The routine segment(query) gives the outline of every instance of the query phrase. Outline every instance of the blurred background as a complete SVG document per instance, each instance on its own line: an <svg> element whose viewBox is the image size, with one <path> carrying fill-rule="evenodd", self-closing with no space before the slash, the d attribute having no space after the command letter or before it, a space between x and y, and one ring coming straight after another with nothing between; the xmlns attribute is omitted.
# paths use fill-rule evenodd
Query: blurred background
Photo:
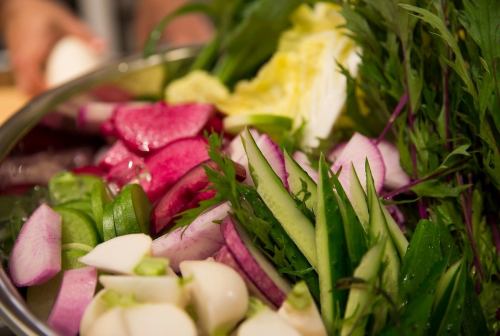
<svg viewBox="0 0 500 336"><path fill-rule="evenodd" d="M148 37L150 32L163 17L188 2L187 0L0 0L0 125L33 96L91 70L107 61L140 51ZM170 46L202 43L210 38L211 28L207 20L200 16L188 15L174 20L164 33L162 40L163 46Z"/></svg>

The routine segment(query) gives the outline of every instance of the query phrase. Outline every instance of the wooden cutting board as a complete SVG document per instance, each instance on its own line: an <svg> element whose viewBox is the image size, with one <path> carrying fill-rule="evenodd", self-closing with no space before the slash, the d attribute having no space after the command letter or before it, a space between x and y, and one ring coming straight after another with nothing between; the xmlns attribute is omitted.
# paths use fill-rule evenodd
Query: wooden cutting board
<svg viewBox="0 0 500 336"><path fill-rule="evenodd" d="M10 86L0 86L0 126L11 116L25 104L28 101L29 97L18 90L14 87Z"/></svg>

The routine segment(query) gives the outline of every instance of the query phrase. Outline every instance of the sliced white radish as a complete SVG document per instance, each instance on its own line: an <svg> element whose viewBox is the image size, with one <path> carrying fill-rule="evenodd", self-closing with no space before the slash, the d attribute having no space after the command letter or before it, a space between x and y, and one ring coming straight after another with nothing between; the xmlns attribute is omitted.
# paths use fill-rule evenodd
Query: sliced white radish
<svg viewBox="0 0 500 336"><path fill-rule="evenodd" d="M9 259L9 269L11 278L14 284L19 287L38 285L43 283L55 276L61 269L61 216L45 204L41 204L24 224L16 240Z"/></svg>
<svg viewBox="0 0 500 336"><path fill-rule="evenodd" d="M204 261L183 261L180 266L183 277L192 279L188 286L192 296L197 316L199 319L200 325L205 334L213 335L215 331L221 332L228 332L244 317L247 310L249 298L247 290L244 281L236 271L226 265L213 261L206 260Z"/></svg>
<svg viewBox="0 0 500 336"><path fill-rule="evenodd" d="M293 158L309 176L312 179L316 182L318 181L318 172L312 167L309 159L306 154L300 151L296 151L293 155Z"/></svg>
<svg viewBox="0 0 500 336"><path fill-rule="evenodd" d="M244 321L238 329L237 336L273 336L277 335L284 336L301 336L301 334L291 326L275 312L269 309L263 309L252 317Z"/></svg>
<svg viewBox="0 0 500 336"><path fill-rule="evenodd" d="M126 336L130 335L130 334L125 323L125 320L123 312L124 309L120 307L116 307L109 310L102 314L94 323L89 330L80 334L83 336L108 336L113 335Z"/></svg>
<svg viewBox="0 0 500 336"><path fill-rule="evenodd" d="M226 202L200 215L186 228L179 228L160 237L154 240L152 246L153 255L157 257L165 257L169 259L171 268L178 272L180 262L187 260L202 260L211 256L221 248L224 241L220 229L220 225L214 223L225 218L230 210L230 205Z"/></svg>
<svg viewBox="0 0 500 336"><path fill-rule="evenodd" d="M141 304L123 310L123 316L130 336L161 336L165 335L188 336L194 336L198 334L194 323L185 311L171 304Z"/></svg>
<svg viewBox="0 0 500 336"><path fill-rule="evenodd" d="M87 254L78 260L82 263L103 270L114 273L129 274L133 274L134 268L141 260L145 256L151 253L152 240L150 236L143 234L130 234L117 237L109 240L98 245L91 251Z"/></svg>
<svg viewBox="0 0 500 336"><path fill-rule="evenodd" d="M289 296L278 311L278 314L289 324L298 331L299 331L302 336L327 336L327 332L319 312L310 293L309 292L307 286L303 281L297 284L292 291L292 297ZM302 305L297 305L298 301Z"/></svg>
<svg viewBox="0 0 500 336"><path fill-rule="evenodd" d="M386 170L385 177L384 186L389 189L396 189L404 186L410 183L410 178L402 168L400 162L400 155L397 147L393 144L384 140L383 140L377 144L377 146L383 158L385 164Z"/></svg>
<svg viewBox="0 0 500 336"><path fill-rule="evenodd" d="M93 298L97 282L97 272L95 268L91 267L82 268L69 270L64 272L60 290L48 320L48 325L63 335L75 335L79 332L80 322L87 307Z"/></svg>
<svg viewBox="0 0 500 336"><path fill-rule="evenodd" d="M240 266L226 245L224 245L213 257L215 261L222 263L234 269L243 279L248 288L250 293L262 301L267 305L271 307L275 307L254 284Z"/></svg>
<svg viewBox="0 0 500 336"><path fill-rule="evenodd" d="M287 294L290 290L289 284L281 277L272 264L268 261L264 255L254 247L250 240L242 230L238 229L236 225L229 216L222 224L222 231L226 245L240 266L251 281L265 296L273 305L280 306L285 299Z"/></svg>
<svg viewBox="0 0 500 336"><path fill-rule="evenodd" d="M186 288L181 283L177 277L171 276L117 276L103 275L99 277L100 283L107 289L115 291L121 294L131 294L137 301L147 303L169 303L183 308L187 303L189 298Z"/></svg>
<svg viewBox="0 0 500 336"><path fill-rule="evenodd" d="M80 323L80 327L79 331L80 335L87 335L96 321L107 311L109 307L107 303L101 299L106 292L106 290L100 290L94 297L90 303L85 310Z"/></svg>
<svg viewBox="0 0 500 336"><path fill-rule="evenodd" d="M381 153L375 144L368 138L358 133L355 133L346 145L341 154L337 159L332 166L333 173L337 173L341 169L339 176L339 179L347 195L350 196L351 173L350 172L353 166L358 176L361 184L365 189L366 187L365 161L368 161L372 172L375 185L377 192L381 190L384 183L385 175L385 165Z"/></svg>

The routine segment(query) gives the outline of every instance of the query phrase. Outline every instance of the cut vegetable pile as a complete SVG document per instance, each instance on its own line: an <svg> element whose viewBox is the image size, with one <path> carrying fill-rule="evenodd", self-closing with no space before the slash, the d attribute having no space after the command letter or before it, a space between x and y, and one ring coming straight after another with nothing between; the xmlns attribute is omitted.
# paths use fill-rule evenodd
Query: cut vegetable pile
<svg viewBox="0 0 500 336"><path fill-rule="evenodd" d="M56 174L47 183L24 195L0 196L0 221L14 232L2 244L12 282L16 287L27 287L26 302L33 313L61 335L303 335L482 335L500 333L499 308L500 296L499 265L500 242L498 205L500 180L498 80L499 36L482 19L499 22L500 14L494 1L446 1L427 8L389 2L357 1L344 7L326 2L256 0L248 2L216 0L188 5L164 20L164 25L176 15L202 10L219 28L216 38L202 50L189 72L180 74L165 87L165 97L157 102L93 102L79 108L77 122L85 133L99 133L111 143L95 155L94 164ZM429 46L443 53L438 60ZM443 71L442 79L429 72Z"/></svg>

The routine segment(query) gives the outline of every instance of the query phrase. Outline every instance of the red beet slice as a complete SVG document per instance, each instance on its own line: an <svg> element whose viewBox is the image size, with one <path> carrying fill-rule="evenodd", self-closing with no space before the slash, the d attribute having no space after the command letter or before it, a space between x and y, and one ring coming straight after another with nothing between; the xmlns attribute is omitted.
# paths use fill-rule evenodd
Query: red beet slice
<svg viewBox="0 0 500 336"><path fill-rule="evenodd" d="M147 194L152 201L159 199L166 191L188 171L195 166L208 159L207 145L206 140L202 137L198 136L179 140L169 144L146 160L146 164L151 176L151 181L148 187L143 185Z"/></svg>
<svg viewBox="0 0 500 336"><path fill-rule="evenodd" d="M129 150L122 141L118 140L110 147L98 161L98 166L102 168L107 170L115 166L121 162L127 159L133 159L139 157Z"/></svg>
<svg viewBox="0 0 500 336"><path fill-rule="evenodd" d="M197 135L203 129L214 113L213 105L201 104L166 105L165 103L157 103L152 106L122 109L117 109L114 118L115 128L118 136L134 151L150 152L159 149L176 140Z"/></svg>
<svg viewBox="0 0 500 336"><path fill-rule="evenodd" d="M174 184L160 200L153 210L152 217L152 226L151 230L153 234L157 234L173 225L176 217L181 212L194 207L198 205L200 201L212 198L215 194L215 190L207 190L209 183L209 179L205 172L205 166L215 170L217 167L216 163L210 160L201 163L190 170L178 181ZM245 179L245 169L236 164L236 172L239 179Z"/></svg>

